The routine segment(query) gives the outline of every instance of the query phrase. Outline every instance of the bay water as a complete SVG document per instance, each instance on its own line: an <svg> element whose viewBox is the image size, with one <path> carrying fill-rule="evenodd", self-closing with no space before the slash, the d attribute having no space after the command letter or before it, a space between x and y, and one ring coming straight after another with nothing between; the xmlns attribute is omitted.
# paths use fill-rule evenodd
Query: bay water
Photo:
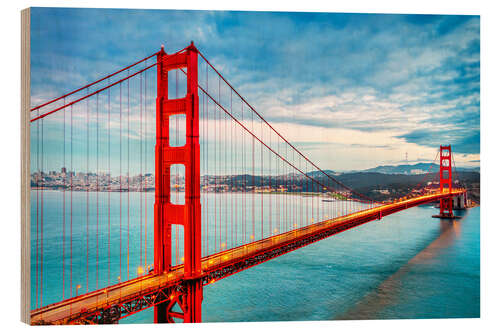
<svg viewBox="0 0 500 333"><path fill-rule="evenodd" d="M480 317L480 207L455 212L462 218L446 220L432 218L438 209L427 205L408 209L333 236L206 286L203 291L202 318L204 322L274 321L311 320ZM43 214L43 258L41 258L41 210L40 191L32 191L32 228L31 237L32 273L32 308L60 301L63 289L66 297L101 287L138 276L137 267L143 266L146 271L153 258L153 193L73 193L72 206L68 192L63 202L60 191L44 191ZM152 308L124 319L119 323L153 323ZM214 200L224 200L224 194L210 194L206 202L209 208ZM205 209L204 221L210 221L214 210ZM183 254L181 248L174 256L178 261ZM43 260L43 283L40 274L40 260ZM256 223L254 234L264 234ZM204 237L216 245L220 240ZM322 207L321 214L329 212L328 206ZM240 214L248 220L252 214ZM66 215L62 226L63 206ZM65 288L61 288L63 271ZM290 201L291 205L305 203ZM72 250L73 260L68 259ZM71 227L73 237L69 236Z"/></svg>

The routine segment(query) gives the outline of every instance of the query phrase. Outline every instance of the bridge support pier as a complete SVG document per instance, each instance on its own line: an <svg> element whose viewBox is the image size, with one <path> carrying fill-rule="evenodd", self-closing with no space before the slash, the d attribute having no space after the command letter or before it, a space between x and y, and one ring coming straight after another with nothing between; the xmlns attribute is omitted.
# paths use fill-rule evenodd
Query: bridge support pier
<svg viewBox="0 0 500 333"><path fill-rule="evenodd" d="M451 196L450 198L440 199L440 211L439 215L433 215L433 217L438 218L447 219L451 219L455 218L454 214L453 213L453 199Z"/></svg>
<svg viewBox="0 0 500 333"><path fill-rule="evenodd" d="M203 287L201 279L187 281L186 307L184 315L184 322L195 323L201 322L202 318L202 311Z"/></svg>
<svg viewBox="0 0 500 333"><path fill-rule="evenodd" d="M199 277L198 279L189 280L185 280L179 291L175 290L169 295L167 301L154 305L154 323L175 323L174 317L186 323L197 323L201 322L202 316L203 282Z"/></svg>
<svg viewBox="0 0 500 333"><path fill-rule="evenodd" d="M166 323L166 315L167 311L166 304L164 303L162 303L155 306L154 307L154 322L157 323Z"/></svg>

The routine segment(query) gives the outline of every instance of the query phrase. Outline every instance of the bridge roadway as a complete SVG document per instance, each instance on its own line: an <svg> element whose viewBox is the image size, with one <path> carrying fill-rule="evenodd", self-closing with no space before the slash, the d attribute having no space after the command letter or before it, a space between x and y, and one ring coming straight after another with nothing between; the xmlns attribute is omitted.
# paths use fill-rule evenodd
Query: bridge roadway
<svg viewBox="0 0 500 333"><path fill-rule="evenodd" d="M464 190L454 190L450 193L433 193L383 205L324 221L228 250L206 257L202 259L202 278L205 285L299 248L330 236L360 225L415 206L435 201L439 199L462 194ZM36 309L31 311L31 324L62 324L87 322L81 319L89 318L111 307L121 306L120 319L166 300L170 293L183 283L183 265L173 267L169 272L161 274L151 274L111 286ZM133 304L133 306L123 308L123 304ZM142 302L137 302L138 299L147 300ZM160 297L159 293L163 293L164 297Z"/></svg>

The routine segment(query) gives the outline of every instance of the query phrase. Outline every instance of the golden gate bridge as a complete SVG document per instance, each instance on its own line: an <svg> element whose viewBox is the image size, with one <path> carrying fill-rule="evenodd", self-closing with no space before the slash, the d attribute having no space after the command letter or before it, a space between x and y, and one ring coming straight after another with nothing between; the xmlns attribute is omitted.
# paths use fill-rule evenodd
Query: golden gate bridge
<svg viewBox="0 0 500 333"><path fill-rule="evenodd" d="M466 198L466 191L452 182L454 164L450 145L439 148L439 189L425 189L427 173L419 185L402 198L389 202L378 202L348 187L320 168L282 135L249 104L192 43L188 47L169 55L164 49L87 85L31 109L32 167L34 174L32 200L32 324L97 324L112 323L153 306L156 323L201 322L204 286L341 232L418 205L440 201L440 218L453 218L453 200ZM62 170L56 195L61 199L61 212L56 216L47 212L47 186L48 170L57 166ZM117 192L119 197L118 212L111 205L111 192ZM148 198L148 189L153 188L151 171L154 165L154 201ZM47 266L47 257L55 259L57 268ZM58 272L47 278L49 268Z"/></svg>

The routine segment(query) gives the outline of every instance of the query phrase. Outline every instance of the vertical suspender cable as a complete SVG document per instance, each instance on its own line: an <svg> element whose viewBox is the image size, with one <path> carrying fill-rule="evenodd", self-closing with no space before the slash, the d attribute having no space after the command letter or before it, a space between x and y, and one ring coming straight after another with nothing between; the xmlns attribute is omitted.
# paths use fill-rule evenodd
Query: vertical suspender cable
<svg viewBox="0 0 500 333"><path fill-rule="evenodd" d="M99 289L99 190L100 192L99 183L99 94L96 94L96 289Z"/></svg>
<svg viewBox="0 0 500 333"><path fill-rule="evenodd" d="M200 173L201 181L200 179L201 188L200 192L201 210L201 223L202 243L201 247L202 257L206 256L205 249L206 239L206 235L204 227L205 225L206 209L206 205L205 198L206 200L205 189L205 178L206 172L204 162L206 158L204 149L206 145L205 138L205 126L204 128L205 120L205 114L204 103L205 97L203 93L200 93L200 89L198 91L200 98L200 108L201 112L200 119L200 166Z"/></svg>
<svg viewBox="0 0 500 333"><path fill-rule="evenodd" d="M281 178L280 169L281 161L277 158L275 158L276 162L276 180L277 200L277 225L278 233L281 233L281 210L282 198L279 192L280 190L281 192ZM278 136L276 144L277 148L277 153L280 154L280 140Z"/></svg>
<svg viewBox="0 0 500 333"><path fill-rule="evenodd" d="M245 146L245 139L246 137L244 132L242 138L241 144L242 142L242 169L241 167L243 182L242 190L243 188L242 197L242 207L243 211L242 216L242 237L243 243L246 243L246 216L247 212L246 207L246 186L247 182L245 169L244 169L246 165ZM244 122L243 103L241 103L242 124ZM220 79L219 77L219 81L220 83Z"/></svg>
<svg viewBox="0 0 500 333"><path fill-rule="evenodd" d="M264 185L262 181L264 180L264 145L260 145L260 181L259 183L261 191L260 194L260 239L264 239L264 194L262 190L264 189ZM265 134L262 130L262 120L260 120L260 135L262 136Z"/></svg>
<svg viewBox="0 0 500 333"><path fill-rule="evenodd" d="M40 165L40 130L39 130L41 122L37 122L37 154L37 168L38 174L37 181L37 197L36 212L37 216L36 221L37 219L36 228L36 250L35 273L36 273L35 284L36 288L35 289L36 292L35 297L35 303L37 307L42 307L39 303L39 241L40 235L39 237L40 214L39 212L40 208L40 190L43 185L43 176L41 172ZM37 111L37 116L39 116L39 108Z"/></svg>
<svg viewBox="0 0 500 333"><path fill-rule="evenodd" d="M119 280L120 282L122 275L122 84L120 81L119 88L119 113L120 111L119 118L119 141L119 183L119 211L120 209L119 218Z"/></svg>
<svg viewBox="0 0 500 333"><path fill-rule="evenodd" d="M307 195L305 200L306 202L305 209L306 207L305 220L305 225L308 225L309 223L309 199L310 195L309 190L309 183L308 185L309 180L307 177L305 180L306 189L306 193ZM305 162L305 175L307 175L307 170L308 170L307 166L307 162Z"/></svg>
<svg viewBox="0 0 500 333"><path fill-rule="evenodd" d="M143 203L141 190L142 191L144 190L143 185L143 115L142 84L142 72L140 75L140 96L139 100L140 106L139 104L140 120L139 125L140 127L139 132L140 161L139 186L139 193L138 193L140 204L139 219L140 223L139 230L140 237L139 248L139 267L141 267L143 262L142 259L142 251L143 231L142 227L143 221Z"/></svg>
<svg viewBox="0 0 500 333"><path fill-rule="evenodd" d="M230 172L231 182L230 180L231 188L230 192L231 194L231 247L234 247L234 234L233 219L234 211L233 213L234 206L233 185L234 171L233 167L234 167L233 163L234 159L233 152L233 138L234 122L232 121L231 120L230 127L231 132L230 137L230 155L231 161L230 168ZM232 89L230 89L230 111L232 115Z"/></svg>
<svg viewBox="0 0 500 333"><path fill-rule="evenodd" d="M252 231L251 240L252 242L255 238L255 140L252 136L252 190ZM252 116L252 132L255 133L254 124L254 117L253 112L251 112Z"/></svg>
<svg viewBox="0 0 500 333"><path fill-rule="evenodd" d="M111 258L111 221L110 206L111 200L110 202L111 188L111 144L110 125L111 121L110 112L111 112L110 107L110 88L108 88L108 150L108 170L107 185L108 195L107 199L108 209L108 285L110 285L111 279L110 281ZM108 83L109 85L109 78Z"/></svg>
<svg viewBox="0 0 500 333"><path fill-rule="evenodd" d="M284 192L285 196L284 199L285 213L284 211L285 219L285 231L288 231L289 227L289 223L290 217L288 209L288 197L289 199L288 192L288 166L283 160L284 172L284 176L285 188ZM285 146L285 157L287 161L288 159L288 151L286 143Z"/></svg>
<svg viewBox="0 0 500 333"><path fill-rule="evenodd" d="M179 203L179 169L178 165L176 165L175 170L175 179L176 199L176 203ZM179 248L180 239L179 238L179 227L176 223L176 264L179 264L180 253ZM175 118L175 145L179 147L179 118L177 115ZM175 87L175 95L176 99L179 98L178 87L178 70L175 70L176 80Z"/></svg>
<svg viewBox="0 0 500 333"><path fill-rule="evenodd" d="M221 156L222 152L222 113L219 106L217 112L218 118L217 123L219 135L218 136L218 148L217 152L218 152L217 158L219 162L218 165L218 173L217 171L219 182L219 189L217 193L220 193L222 186L222 160ZM221 231L222 225L222 198L218 194L218 223L217 227L218 233L218 249L220 253L222 246L222 239L221 235L222 235ZM218 97L217 101L220 105L220 79L219 77L218 86Z"/></svg>
<svg viewBox="0 0 500 333"><path fill-rule="evenodd" d="M86 132L86 165L87 169L86 182L86 237L86 291L89 292L89 196L90 182L89 155L89 132L90 128L89 103L89 99L87 99L86 108L86 119L87 125ZM88 93L88 87L87 89L87 95Z"/></svg>
<svg viewBox="0 0 500 333"><path fill-rule="evenodd" d="M218 115L216 103L214 103L214 131L215 135L214 144L214 179L215 183L214 192L214 217L215 221L214 226L214 252L218 252L219 247L217 239L217 227L218 221L217 216L218 218L217 211L217 201L218 197L217 192L217 187L218 171L217 167L218 163L217 162L218 158L217 153L217 147L219 140L219 131L217 130L218 120Z"/></svg>
<svg viewBox="0 0 500 333"><path fill-rule="evenodd" d="M227 120L227 116L224 112L223 114L224 118L224 187L225 189L228 183L227 180L228 171L227 173ZM224 201L225 205L224 206L225 224L224 228L225 232L225 238L224 243L227 247L228 240L227 242L228 216L228 212L227 199L228 191L224 190Z"/></svg>
<svg viewBox="0 0 500 333"><path fill-rule="evenodd" d="M272 204L272 192L271 194L272 188L272 176L271 155L271 151L272 150L268 149L269 152L268 157L268 169L269 177L268 175L269 181L269 189L268 187L269 193L268 213L269 217L269 235L271 236L273 232L272 217L272 208L271 210ZM269 146L270 148L272 143L271 136L271 131L269 128Z"/></svg>
<svg viewBox="0 0 500 333"><path fill-rule="evenodd" d="M40 262L40 306L43 306L43 249L43 244L44 246L43 237L44 225L43 221L44 213L44 185L43 183L41 193L41 220L40 224L41 232L40 238L41 236ZM44 174L44 122L42 118L41 128L42 126L41 133L41 164L42 174Z"/></svg>
<svg viewBox="0 0 500 333"><path fill-rule="evenodd" d="M145 123L145 143L144 141L145 147L145 173L148 174L148 166L147 162L148 152L147 144L148 136L148 128L147 105L147 69L144 73L145 78L144 81L144 101ZM145 177L144 202L145 200L145 256L145 260L144 265L147 266L148 260L148 231L148 226L147 224L148 218L147 189L147 177ZM147 66L147 59L145 62L145 69ZM146 273L150 273L147 270Z"/></svg>
<svg viewBox="0 0 500 333"><path fill-rule="evenodd" d="M66 225L66 172L67 174L66 167L66 111L64 108L63 111L63 167L65 171L64 173L62 194L63 198L63 204L62 202L63 207L62 212L62 299L65 300L65 247ZM63 98L63 105L65 105L65 98ZM61 172L62 175L62 169Z"/></svg>
<svg viewBox="0 0 500 333"><path fill-rule="evenodd" d="M316 205L317 207L316 222L318 222L322 220L322 217L320 213L320 198L323 190L321 186L317 183L316 189L317 187L317 193L318 191L316 198L317 196ZM319 176L320 175L316 176L319 177Z"/></svg>
<svg viewBox="0 0 500 333"><path fill-rule="evenodd" d="M70 125L71 123L70 130L70 284L69 282L70 288L70 297L72 297L73 265L73 176L75 172L73 168L73 104L70 107Z"/></svg>
<svg viewBox="0 0 500 333"><path fill-rule="evenodd" d="M304 188L304 177L301 176L303 175L298 175L300 183L300 194L299 192L300 198L299 202L300 208L300 213L299 211L300 216L299 221L299 227L302 227L302 223L304 219L304 200L303 196ZM301 162L302 160L299 155L299 170L302 170L302 164Z"/></svg>
<svg viewBox="0 0 500 333"><path fill-rule="evenodd" d="M207 191L208 191L209 179L208 181L209 169L209 157L208 151L209 137L208 139L209 131L209 122L208 99L205 94L205 135L207 139L205 146L205 173L207 185ZM208 211L209 213L208 202L208 193L206 195L206 203L205 208L206 214L206 238L207 242L206 247L206 254L208 257L210 249L209 244L210 244L209 231L209 216ZM208 65L206 62L206 91L209 91L208 80Z"/></svg>
<svg viewBox="0 0 500 333"><path fill-rule="evenodd" d="M130 78L127 81L127 279L130 279Z"/></svg>

